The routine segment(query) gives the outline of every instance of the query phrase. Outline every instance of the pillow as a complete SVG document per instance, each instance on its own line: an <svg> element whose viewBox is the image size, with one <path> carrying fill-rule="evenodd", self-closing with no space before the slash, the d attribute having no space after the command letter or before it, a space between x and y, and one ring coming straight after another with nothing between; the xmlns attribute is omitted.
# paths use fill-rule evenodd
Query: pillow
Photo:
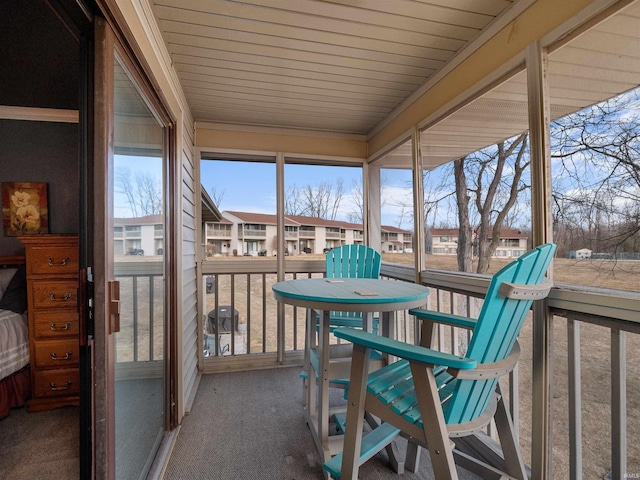
<svg viewBox="0 0 640 480"><path fill-rule="evenodd" d="M22 314L27 310L27 294L26 271L26 266L20 266L15 273L7 286L1 299L0 300L0 310L9 310L17 313Z"/></svg>
<svg viewBox="0 0 640 480"><path fill-rule="evenodd" d="M15 273L18 270L14 268L4 268L0 270L0 298L2 298L3 294Z"/></svg>

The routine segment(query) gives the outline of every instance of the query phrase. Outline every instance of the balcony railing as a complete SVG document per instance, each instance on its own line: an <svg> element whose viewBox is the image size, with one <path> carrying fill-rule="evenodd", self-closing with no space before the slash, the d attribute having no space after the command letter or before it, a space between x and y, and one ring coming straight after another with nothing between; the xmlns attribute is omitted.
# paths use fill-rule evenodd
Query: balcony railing
<svg viewBox="0 0 640 480"><path fill-rule="evenodd" d="M595 289L557 284L546 301L551 314L549 338L552 378L550 382L553 400L550 417L553 478L602 478L611 471L611 478L632 478L640 469L640 403L634 393L640 391L640 293ZM204 300L203 331L210 356L204 359L203 372L269 368L281 364L301 364L305 325L303 309L277 305L270 286L278 280L276 259L241 259L204 261L202 265ZM121 281L122 303L121 331L118 335L117 348L118 362L135 362L156 360L162 358L162 344L155 338L162 328L162 262L116 262L116 278ZM519 437L526 464L532 465L532 453L543 439L532 436L533 386L544 379L539 368L541 351L531 318L526 322L520 337L522 353L518 367L511 376L507 388L515 424L519 427ZM489 276L429 270L422 274L422 282L432 289L427 303L429 309L476 317L489 281ZM324 276L324 261L287 258L285 279ZM462 355L469 340L467 331L447 327L437 331L438 348ZM405 312L397 312L394 335L403 341L416 342L416 320ZM414 281L412 267L383 264L382 276L397 281ZM220 306L230 306L230 312L238 311L238 327L233 314L226 322L220 317L220 331L211 332L207 315Z"/></svg>
<svg viewBox="0 0 640 480"><path fill-rule="evenodd" d="M640 294L608 290L595 290L557 284L547 301L551 314L549 341L553 372L552 440L553 456L553 478L601 478L612 470L614 478L629 478L629 472L640 472L640 404L634 396L627 400L628 392L637 392L640 387L640 325ZM214 277L214 285L206 296L205 314L221 305L229 305L238 310L240 327L231 332L204 332L214 346L204 364L204 373L211 373L222 370L267 368L280 363L301 364L304 341L304 311L288 306L277 307L270 286L277 281L275 261L203 262L203 275ZM533 322L530 318L520 336L522 354L519 366L511 376L507 388L515 424L520 427L520 440L526 462L531 466L533 446L539 445L543 438L532 438L531 425L533 398L532 385L545 379L534 365L534 341ZM491 277L453 272L430 270L422 274L422 282L432 288L427 308L476 317ZM285 279L323 276L324 261L287 259ZM467 332L447 327L438 331L439 348L458 354L463 353L469 340ZM416 320L405 312L397 312L395 337L410 342L416 341ZM400 281L413 281L415 277L412 267L383 264L383 277Z"/></svg>
<svg viewBox="0 0 640 480"><path fill-rule="evenodd" d="M120 283L120 331L117 335L116 344L116 360L119 364L130 362L152 362L163 358L164 318L164 300L163 261L115 261L114 266L115 277Z"/></svg>
<svg viewBox="0 0 640 480"><path fill-rule="evenodd" d="M242 233L245 238L248 237L266 237L266 230L248 229L244 229Z"/></svg>

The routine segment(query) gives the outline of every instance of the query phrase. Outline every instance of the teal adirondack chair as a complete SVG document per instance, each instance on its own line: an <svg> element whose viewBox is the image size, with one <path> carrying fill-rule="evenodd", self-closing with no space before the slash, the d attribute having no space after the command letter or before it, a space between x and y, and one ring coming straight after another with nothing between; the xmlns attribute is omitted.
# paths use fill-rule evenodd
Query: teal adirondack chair
<svg viewBox="0 0 640 480"><path fill-rule="evenodd" d="M356 244L351 244L335 248L326 253L325 259L326 263L326 278L369 278L376 279L380 277L381 261L381 254L373 248L367 246ZM356 312L331 312L331 329L342 326L351 327L362 327L361 314Z"/></svg>
<svg viewBox="0 0 640 480"><path fill-rule="evenodd" d="M461 466L492 478L502 475L523 480L527 477L510 416L498 379L513 370L519 358L518 334L533 301L546 297L552 285L544 277L556 249L555 244L546 244L528 252L493 275L478 320L414 308L410 313L423 320L421 345L413 345L351 329L336 329L335 335L354 344L346 419L346 429L343 452L324 463L324 468L333 478L356 479L359 466L400 434L410 439L406 467L415 472L420 445L429 450L435 476L438 480L458 478L454 458ZM472 330L472 337L464 358L428 348L436 322ZM399 357L398 361L369 374L366 359L371 348ZM502 453L487 446L493 442L481 430L494 418L496 424ZM382 423L363 437L362 425L366 412L380 419Z"/></svg>
<svg viewBox="0 0 640 480"><path fill-rule="evenodd" d="M381 261L381 254L373 248L358 244L351 244L333 248L325 254L326 269L326 278L369 278L376 279L380 277ZM309 394L308 385L308 377L310 370L310 362L314 361L312 348L317 344L315 336L318 332L320 317L308 310L307 315L307 325L305 339L305 354L303 371L300 376L303 380L303 405L307 405L307 398ZM330 332L339 327L362 328L362 317L360 313L354 312L331 312L330 325ZM372 323L374 331L377 331L378 320L374 319Z"/></svg>

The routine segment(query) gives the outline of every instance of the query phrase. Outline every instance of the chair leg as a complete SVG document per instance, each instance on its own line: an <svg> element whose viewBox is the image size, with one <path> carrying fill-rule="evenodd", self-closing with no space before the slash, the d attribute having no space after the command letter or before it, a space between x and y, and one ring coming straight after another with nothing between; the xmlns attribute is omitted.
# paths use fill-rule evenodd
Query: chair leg
<svg viewBox="0 0 640 480"><path fill-rule="evenodd" d="M409 471L415 473L419 470L420 451L421 446L411 439L408 440L405 462L405 468Z"/></svg>
<svg viewBox="0 0 640 480"><path fill-rule="evenodd" d="M306 312L305 340L304 351L303 371L306 375L306 378L303 378L302 393L302 403L303 407L308 407L309 388L310 376L312 372L310 366L310 352L311 342L313 309L307 309Z"/></svg>
<svg viewBox="0 0 640 480"><path fill-rule="evenodd" d="M505 463L506 473L519 480L527 480L528 478L520 451L513 424L499 381L497 381L496 390L499 396L497 408L494 418L499 437Z"/></svg>
<svg viewBox="0 0 640 480"><path fill-rule="evenodd" d="M457 480L458 478L447 428L444 417L433 370L422 365L411 363L411 370L424 427L425 438L429 451L435 477L439 480Z"/></svg>
<svg viewBox="0 0 640 480"><path fill-rule="evenodd" d="M369 349L359 345L354 345L351 368L350 383L348 397L346 430L345 432L341 472L341 480L357 480L358 476L363 430L368 372L368 367Z"/></svg>

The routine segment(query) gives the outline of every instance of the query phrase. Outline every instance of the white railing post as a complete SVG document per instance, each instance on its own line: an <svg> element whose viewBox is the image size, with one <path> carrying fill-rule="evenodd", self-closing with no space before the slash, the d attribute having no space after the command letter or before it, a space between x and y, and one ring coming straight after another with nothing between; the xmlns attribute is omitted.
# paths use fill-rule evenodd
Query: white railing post
<svg viewBox="0 0 640 480"><path fill-rule="evenodd" d="M570 451L569 459L570 479L575 480L583 479L582 470L582 410L581 377L580 332L580 322L568 317L567 322L568 352L568 381L569 411L569 447Z"/></svg>
<svg viewBox="0 0 640 480"><path fill-rule="evenodd" d="M527 47L526 54L527 84L530 142L532 217L532 238L534 247L553 240L553 226L551 204L550 125L550 114L547 75L547 54L539 42L535 41ZM553 334L551 314L546 300L540 300L534 305L533 340L533 366L532 461L532 478L543 480L552 478L552 392L551 351ZM552 278L553 272L551 264L547 275Z"/></svg>
<svg viewBox="0 0 640 480"><path fill-rule="evenodd" d="M611 445L612 479L624 479L627 475L627 419L626 386L626 332L616 328L611 328L611 418Z"/></svg>

